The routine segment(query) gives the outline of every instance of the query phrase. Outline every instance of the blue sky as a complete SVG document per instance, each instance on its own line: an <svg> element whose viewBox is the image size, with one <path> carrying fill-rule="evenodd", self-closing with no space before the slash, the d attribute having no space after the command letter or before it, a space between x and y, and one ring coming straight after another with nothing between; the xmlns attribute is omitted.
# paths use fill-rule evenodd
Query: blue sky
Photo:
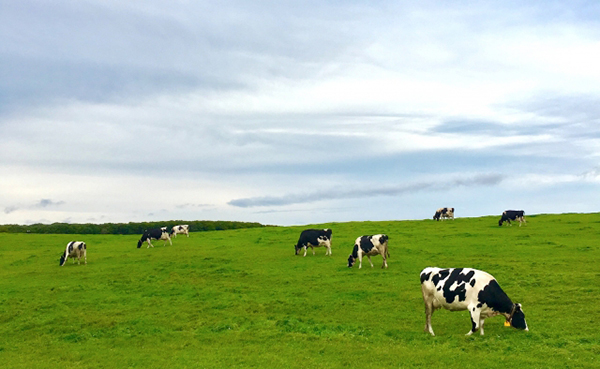
<svg viewBox="0 0 600 369"><path fill-rule="evenodd" d="M598 212L600 175L600 5L592 1L447 2L443 1L168 1L0 1L0 177L0 223L115 222L197 219L253 221L284 225L347 221L431 218L438 207L455 207L457 217L497 214L512 207L529 213Z"/></svg>

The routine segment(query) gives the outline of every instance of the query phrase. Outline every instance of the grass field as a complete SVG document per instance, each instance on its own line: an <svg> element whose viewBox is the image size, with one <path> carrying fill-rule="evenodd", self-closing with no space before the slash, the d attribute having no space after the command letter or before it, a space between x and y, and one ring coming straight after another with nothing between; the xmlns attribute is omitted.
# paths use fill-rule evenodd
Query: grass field
<svg viewBox="0 0 600 369"><path fill-rule="evenodd" d="M401 221L345 223L317 225L333 228L333 257L325 257L325 248L316 249L316 256L294 256L294 245L303 227L274 227L197 233L174 239L172 247L157 240L154 249L135 248L139 236L0 234L0 366L7 368L126 368L276 367L287 368L390 367L470 367L600 368L600 266L600 214L528 215L527 226L497 227L498 217L460 218L453 221ZM425 318L418 273L426 266L478 268L493 274L512 300L523 304L530 332L503 327L504 317L488 318L484 335L465 336L471 325L468 312L437 311L432 317L436 338L423 332ZM355 237L375 233L389 234L389 270L381 270L381 257L375 257L373 270L365 259L362 269L345 267ZM88 265L67 264L59 268L59 255L70 240L82 240L88 244Z"/></svg>

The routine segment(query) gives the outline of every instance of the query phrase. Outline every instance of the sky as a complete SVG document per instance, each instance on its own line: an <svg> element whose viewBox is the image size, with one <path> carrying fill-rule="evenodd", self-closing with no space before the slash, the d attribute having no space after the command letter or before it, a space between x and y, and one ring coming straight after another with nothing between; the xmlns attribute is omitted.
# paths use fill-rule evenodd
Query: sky
<svg viewBox="0 0 600 369"><path fill-rule="evenodd" d="M0 224L133 222L177 220L228 220L280 225L304 225L331 222L430 219L439 207L454 207L456 217L499 216L506 209L524 210L528 214L600 211L600 4L595 1L388 1L384 0L312 1L225 1L0 0Z"/></svg>

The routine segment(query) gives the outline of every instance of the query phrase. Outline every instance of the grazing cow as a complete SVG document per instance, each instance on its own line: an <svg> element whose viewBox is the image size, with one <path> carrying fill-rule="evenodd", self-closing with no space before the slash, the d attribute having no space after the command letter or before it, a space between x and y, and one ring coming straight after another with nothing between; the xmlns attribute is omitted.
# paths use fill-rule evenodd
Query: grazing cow
<svg viewBox="0 0 600 369"><path fill-rule="evenodd" d="M376 255L381 255L383 259L382 268L388 268L387 259L389 257L388 244L388 236L384 234L376 234L378 235L366 236L362 236L357 238L352 252L349 256L348 261L348 267L351 268L355 263L358 258L359 262L359 269L362 269L362 258L366 255L372 268L373 264L371 260L371 256Z"/></svg>
<svg viewBox="0 0 600 369"><path fill-rule="evenodd" d="M441 219L447 218L454 219L454 208L449 208L445 207L437 210L436 211L433 217L433 220L437 220L438 221Z"/></svg>
<svg viewBox="0 0 600 369"><path fill-rule="evenodd" d="M172 242L168 232L167 231L167 227L162 227L148 230L145 230L140 240L138 241L137 248L140 248L143 242L147 241L148 245L147 248L154 247L151 242L151 239L160 240L165 241L163 246L166 246L167 239L172 246Z"/></svg>
<svg viewBox="0 0 600 369"><path fill-rule="evenodd" d="M172 227L170 234L171 237L177 237L177 234L185 234L188 238L189 236L189 225L179 225Z"/></svg>
<svg viewBox="0 0 600 369"><path fill-rule="evenodd" d="M507 210L502 213L501 219L499 221L499 226L502 226L503 222L508 222L509 225L512 226L511 221L519 221L519 225L520 227L523 223L527 224L524 218L524 211L522 210Z"/></svg>
<svg viewBox="0 0 600 369"><path fill-rule="evenodd" d="M86 250L87 248L85 242L77 241L72 241L67 244L65 252L62 253L60 258L59 265L62 267L70 256L73 260L73 265L76 257L78 260L78 265L80 265L80 260L83 255L84 259L84 264L87 264Z"/></svg>
<svg viewBox="0 0 600 369"><path fill-rule="evenodd" d="M295 247L295 255L298 255L301 249L304 249L304 257L306 256L308 247L312 249L314 256L315 254L314 247L318 247L325 246L327 250L325 255L332 255L331 248L332 229L308 229L303 231L302 231L298 241Z"/></svg>
<svg viewBox="0 0 600 369"><path fill-rule="evenodd" d="M431 317L434 311L442 307L451 311L469 310L471 318L472 328L466 335L470 335L480 329L480 334L484 335L483 325L486 318L498 315L503 315L511 326L528 331L524 313L520 304L513 303L500 287L495 278L484 271L466 268L456 268L445 269L429 267L421 271L420 278L425 307L426 319L425 331L435 336L431 324Z"/></svg>

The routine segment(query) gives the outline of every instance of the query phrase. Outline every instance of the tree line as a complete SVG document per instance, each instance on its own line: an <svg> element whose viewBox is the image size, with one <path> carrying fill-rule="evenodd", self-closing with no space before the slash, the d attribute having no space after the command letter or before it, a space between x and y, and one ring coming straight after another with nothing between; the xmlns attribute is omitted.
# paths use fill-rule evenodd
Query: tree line
<svg viewBox="0 0 600 369"><path fill-rule="evenodd" d="M262 227L266 226L259 223L251 222L217 221L192 221L170 220L172 221L152 222L140 222L95 224L89 223L83 224L63 223L20 225L0 225L0 233L27 233L50 234L118 234L122 235L141 234L148 229L166 227L170 230L173 226L183 224L188 224L190 232L210 231Z"/></svg>

